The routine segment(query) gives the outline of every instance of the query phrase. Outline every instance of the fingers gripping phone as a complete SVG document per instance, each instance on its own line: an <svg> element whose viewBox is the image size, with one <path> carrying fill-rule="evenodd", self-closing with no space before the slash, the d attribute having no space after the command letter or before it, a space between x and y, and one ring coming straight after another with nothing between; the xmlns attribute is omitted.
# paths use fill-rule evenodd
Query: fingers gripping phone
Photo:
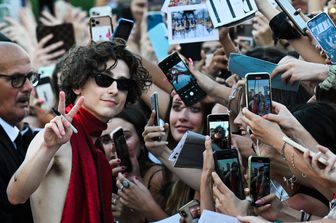
<svg viewBox="0 0 336 223"><path fill-rule="evenodd" d="M308 28L314 38L326 54L333 64L336 64L336 29L335 25L329 16L324 12L323 12L310 19L307 23Z"/></svg>
<svg viewBox="0 0 336 223"><path fill-rule="evenodd" d="M240 164L237 151L234 149L226 149L228 150L215 151L213 155L214 156L215 168L216 172L219 176L225 185L240 199L245 199L244 188L243 181L240 168Z"/></svg>
<svg viewBox="0 0 336 223"><path fill-rule="evenodd" d="M178 212L179 212L180 216L181 216L185 219L187 223L197 223L199 219L201 214L200 205L198 201L196 200L192 200L180 208Z"/></svg>
<svg viewBox="0 0 336 223"><path fill-rule="evenodd" d="M198 86L196 78L192 75L186 64L182 60L176 51L174 53L170 55L159 63L159 66L163 72L166 76L168 80L173 86L177 93L181 98L181 99L185 104L186 106L190 106L196 103L202 99L207 94Z"/></svg>
<svg viewBox="0 0 336 223"><path fill-rule="evenodd" d="M252 206L257 206L255 203L257 200L270 194L270 159L266 157L262 157L250 156L248 160L249 172L249 180L248 182L250 193L252 200Z"/></svg>
<svg viewBox="0 0 336 223"><path fill-rule="evenodd" d="M123 130L121 127L119 127L116 129L111 133L115 147L118 159L122 160L121 161L120 165L126 167L125 172L131 172L132 170L132 166L129 155L128 151L128 147L126 141Z"/></svg>
<svg viewBox="0 0 336 223"><path fill-rule="evenodd" d="M271 113L271 87L270 74L268 73L249 73L245 75L246 81L246 99L247 105L249 110L256 114L261 116L267 114Z"/></svg>
<svg viewBox="0 0 336 223"><path fill-rule="evenodd" d="M219 147L219 149L229 149L231 148L230 137L230 129L229 118L229 114L223 114L209 114L207 117L208 126L209 134L212 140L213 146Z"/></svg>
<svg viewBox="0 0 336 223"><path fill-rule="evenodd" d="M110 41L112 38L113 28L112 21L110 16L99 16L95 17L91 17L89 22L90 26L90 30L91 40L94 42Z"/></svg>
<svg viewBox="0 0 336 223"><path fill-rule="evenodd" d="M288 17L293 23L297 29L302 35L306 35L307 25L306 23L300 15L301 14L298 14L296 9L293 6L289 0L275 0L275 1L279 6L282 10Z"/></svg>
<svg viewBox="0 0 336 223"><path fill-rule="evenodd" d="M113 38L120 38L126 41L126 43L131 33L132 29L134 25L134 22L131 20L126 19L122 18L120 18L114 32L113 33Z"/></svg>

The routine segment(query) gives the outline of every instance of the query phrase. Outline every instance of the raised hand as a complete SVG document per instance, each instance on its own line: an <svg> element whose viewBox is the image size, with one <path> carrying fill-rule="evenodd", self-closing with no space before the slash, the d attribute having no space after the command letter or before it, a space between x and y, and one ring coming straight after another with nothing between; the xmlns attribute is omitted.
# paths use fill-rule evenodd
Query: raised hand
<svg viewBox="0 0 336 223"><path fill-rule="evenodd" d="M69 141L71 136L73 133L73 131L70 126L71 121L82 105L84 101L84 97L80 97L69 113L65 114L65 96L64 92L61 91L59 95L59 100L58 111L68 120L66 120L60 116L57 116L52 119L49 123L45 125L44 134L44 145L49 148L55 149L56 150L62 145L68 141Z"/></svg>

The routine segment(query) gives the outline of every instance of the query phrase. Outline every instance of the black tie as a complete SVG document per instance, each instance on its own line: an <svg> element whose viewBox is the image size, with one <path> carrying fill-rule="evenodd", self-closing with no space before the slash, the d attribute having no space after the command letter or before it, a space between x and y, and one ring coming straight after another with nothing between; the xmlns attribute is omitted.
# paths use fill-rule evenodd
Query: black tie
<svg viewBox="0 0 336 223"><path fill-rule="evenodd" d="M21 162L22 162L25 156L25 153L23 149L23 145L22 136L20 132L15 140L16 148L16 152L17 156Z"/></svg>

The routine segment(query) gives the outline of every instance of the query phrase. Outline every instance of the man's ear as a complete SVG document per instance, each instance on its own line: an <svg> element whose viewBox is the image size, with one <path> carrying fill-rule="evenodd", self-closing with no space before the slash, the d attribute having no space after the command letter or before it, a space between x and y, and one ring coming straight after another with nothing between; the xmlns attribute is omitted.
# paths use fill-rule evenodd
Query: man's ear
<svg viewBox="0 0 336 223"><path fill-rule="evenodd" d="M73 89L73 91L77 96L81 95L81 89Z"/></svg>

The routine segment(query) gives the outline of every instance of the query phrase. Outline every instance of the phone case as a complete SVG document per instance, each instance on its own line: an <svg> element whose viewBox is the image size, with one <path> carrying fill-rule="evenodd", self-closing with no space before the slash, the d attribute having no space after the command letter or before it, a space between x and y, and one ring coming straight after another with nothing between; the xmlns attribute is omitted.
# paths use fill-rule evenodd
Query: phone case
<svg viewBox="0 0 336 223"><path fill-rule="evenodd" d="M91 17L89 22L90 26L90 30L91 40L94 42L110 41L112 39L113 29L112 21L110 16L99 16L95 17Z"/></svg>
<svg viewBox="0 0 336 223"><path fill-rule="evenodd" d="M223 150L215 151L213 155L214 159L216 173L218 174L224 184L240 199L245 199L244 189L244 185L242 176L240 168L240 164L238 154L236 150L234 149L226 149L228 150Z"/></svg>
<svg viewBox="0 0 336 223"><path fill-rule="evenodd" d="M152 112L154 110L156 113L154 122L154 126L159 126L160 124L159 111L158 98L158 94L159 93L155 92L151 95L151 108Z"/></svg>
<svg viewBox="0 0 336 223"><path fill-rule="evenodd" d="M134 22L132 20L124 19L125 18L120 18L118 21L118 23L113 33L113 38L120 38L126 41L126 43L131 33L133 26L134 26Z"/></svg>
<svg viewBox="0 0 336 223"><path fill-rule="evenodd" d="M63 41L64 44L63 44L62 48L66 49L64 50L69 50L75 43L75 39L73 25L70 23L64 23L59 25L53 26L38 25L36 29L36 33L38 41L39 41L46 36L50 34L53 34L53 38L47 42L46 46L50 45L59 41ZM56 49L55 51L59 50L60 49Z"/></svg>
<svg viewBox="0 0 336 223"><path fill-rule="evenodd" d="M132 165L130 161L127 144L124 135L123 131L121 127L120 127L116 129L111 133L111 137L113 138L114 144L116 148L116 152L118 157L121 161L120 166L126 166L125 172L131 172L132 170Z"/></svg>
<svg viewBox="0 0 336 223"><path fill-rule="evenodd" d="M89 10L89 13L90 17L103 16L108 16L112 17L112 10L110 6L104 6L100 7L94 7Z"/></svg>
<svg viewBox="0 0 336 223"><path fill-rule="evenodd" d="M200 209L200 205L198 201L196 200L192 200L180 208L178 212L188 223L196 222L200 217L201 213Z"/></svg>
<svg viewBox="0 0 336 223"><path fill-rule="evenodd" d="M221 113L223 114L209 114L207 117L208 129L208 133L212 140L212 146L213 150L218 150L229 149L231 148L230 137L230 121L229 114L225 113Z"/></svg>
<svg viewBox="0 0 336 223"><path fill-rule="evenodd" d="M335 47L336 41L336 29L335 25L327 13L323 12L310 19L307 23L307 25L310 32L316 41L326 54L333 64L336 64L336 51Z"/></svg>
<svg viewBox="0 0 336 223"><path fill-rule="evenodd" d="M168 80L173 86L179 96L186 106L190 106L200 101L207 94L198 86L196 78L192 75L189 69L185 63L181 59L177 52L175 52L169 56L159 63L160 68L166 76Z"/></svg>
<svg viewBox="0 0 336 223"><path fill-rule="evenodd" d="M248 109L254 113L260 115L260 116L271 113L272 105L271 106L272 97L270 73L265 73L259 72L261 73L247 73L245 77L246 81L245 87L246 86L245 92L246 96L246 101Z"/></svg>
<svg viewBox="0 0 336 223"><path fill-rule="evenodd" d="M250 195L252 199L252 203L251 204L252 206L256 206L255 201L270 194L270 159L266 157L264 157L250 156L248 160L249 172L249 178L248 183L250 191Z"/></svg>
<svg viewBox="0 0 336 223"><path fill-rule="evenodd" d="M42 77L39 81L38 85L36 86L35 87L35 91L37 95L38 98L40 98L44 99L44 103L41 106L41 108L47 111L50 111L53 106L54 108L56 100L54 90L54 88L49 77Z"/></svg>

